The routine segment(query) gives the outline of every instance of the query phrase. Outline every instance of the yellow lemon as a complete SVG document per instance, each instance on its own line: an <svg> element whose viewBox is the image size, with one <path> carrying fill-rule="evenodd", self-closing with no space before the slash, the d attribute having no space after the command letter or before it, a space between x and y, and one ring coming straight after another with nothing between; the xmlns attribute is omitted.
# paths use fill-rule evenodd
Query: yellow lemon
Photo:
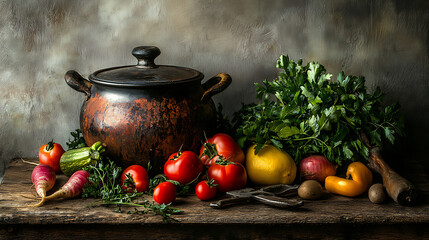
<svg viewBox="0 0 429 240"><path fill-rule="evenodd" d="M296 165L294 161L290 155L284 151L278 149L272 145L265 145L255 156L254 150L256 145L252 145L247 152L246 159L246 168L249 179L254 183L258 185L286 184L291 184L294 180L296 176L297 169Z"/></svg>

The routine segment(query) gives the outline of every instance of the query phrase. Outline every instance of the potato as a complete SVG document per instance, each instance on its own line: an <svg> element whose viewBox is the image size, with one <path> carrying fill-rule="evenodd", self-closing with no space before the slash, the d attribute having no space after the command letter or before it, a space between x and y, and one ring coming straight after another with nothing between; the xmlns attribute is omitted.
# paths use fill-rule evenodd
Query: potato
<svg viewBox="0 0 429 240"><path fill-rule="evenodd" d="M386 196L384 188L382 184L380 183L376 183L378 184L373 184L368 191L368 196L370 201L377 204L381 203L385 200Z"/></svg>
<svg viewBox="0 0 429 240"><path fill-rule="evenodd" d="M321 198L323 194L323 189L320 183L315 180L307 180L302 183L298 189L298 195L303 199L309 200L313 200Z"/></svg>

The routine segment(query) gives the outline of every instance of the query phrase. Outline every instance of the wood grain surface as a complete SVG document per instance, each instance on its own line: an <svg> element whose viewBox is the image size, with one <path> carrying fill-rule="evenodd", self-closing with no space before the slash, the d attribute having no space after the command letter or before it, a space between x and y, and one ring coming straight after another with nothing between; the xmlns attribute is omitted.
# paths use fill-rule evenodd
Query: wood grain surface
<svg viewBox="0 0 429 240"><path fill-rule="evenodd" d="M196 196L192 195L178 199L173 206L182 210L181 214L173 216L178 222L164 223L161 217L148 214L139 215L127 214L127 208L122 208L123 213L115 212L117 206L105 207L90 207L96 199L83 199L59 200L48 202L42 207L32 208L26 206L37 203L35 192L31 182L31 174L33 166L16 159L10 163L0 187L0 239L31 238L39 238L42 234L60 239L68 238L72 235L77 237L86 236L93 238L116 239L143 235L152 238L174 238L191 239L196 238L215 239L282 238L352 238L374 238L378 236L394 238L404 235L415 238L429 237L429 231L428 176L414 168L412 180L420 190L421 196L418 206L408 207L400 206L391 200L379 205L371 203L365 195L354 199L326 194L323 199L316 201L306 201L301 209L293 210L283 210L255 203L231 207L219 210L210 208L208 202L198 200ZM66 177L59 174L54 190L67 181ZM34 163L37 159L29 159Z"/></svg>

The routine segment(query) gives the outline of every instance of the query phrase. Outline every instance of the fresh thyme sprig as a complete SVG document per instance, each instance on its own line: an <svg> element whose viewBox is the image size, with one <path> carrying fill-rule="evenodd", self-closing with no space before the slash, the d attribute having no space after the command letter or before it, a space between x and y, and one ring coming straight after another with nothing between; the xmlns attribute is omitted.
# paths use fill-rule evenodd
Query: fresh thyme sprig
<svg viewBox="0 0 429 240"><path fill-rule="evenodd" d="M108 201L103 201L98 205L115 205L119 207L120 206L129 206L134 207L133 211L130 210L125 213L130 214L146 214L151 213L154 215L160 215L162 218L164 222L178 221L171 216L174 215L179 214L183 211L179 210L181 209L173 208L169 205L171 204L156 204L147 200L144 199L144 200L137 203L133 202ZM124 211L120 208L119 208L115 211L121 213ZM143 207L143 210L139 209Z"/></svg>
<svg viewBox="0 0 429 240"><path fill-rule="evenodd" d="M181 212L180 210L170 207L170 205L152 203L145 199L139 199L145 193L138 193L136 190L129 192L127 187L123 188L120 184L120 177L123 170L112 161L107 159L107 163L102 161L97 166L90 166L84 169L90 173L89 181L83 190L82 198L98 198L102 200L94 203L93 206L100 205L115 205L119 206L123 205L143 208L145 210L136 210L141 213L151 213L162 216L163 221L172 221L171 215ZM128 186L133 185L133 180L129 174L126 181Z"/></svg>

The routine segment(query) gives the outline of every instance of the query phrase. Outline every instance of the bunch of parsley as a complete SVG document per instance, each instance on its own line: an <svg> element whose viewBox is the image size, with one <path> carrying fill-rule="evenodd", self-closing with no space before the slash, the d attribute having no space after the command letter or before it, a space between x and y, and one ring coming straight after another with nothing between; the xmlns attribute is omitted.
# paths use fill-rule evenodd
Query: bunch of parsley
<svg viewBox="0 0 429 240"><path fill-rule="evenodd" d="M345 76L343 72L339 73L336 81L331 79L332 74L327 73L323 66L313 61L303 66L300 59L297 63L286 56L281 56L277 63L277 68L283 70L276 79L270 81L264 80L263 84L257 84L257 98L261 101L257 104L243 105L241 109L234 114L233 127L236 131L236 138L242 147L247 143L256 143L256 153L266 144L271 144L290 153L297 163L303 158L311 154L320 154L325 156L331 161L340 165L345 162L356 161L366 161L369 156L369 149L363 143L361 137L362 132L367 135L372 145L381 145L384 137L394 144L396 134L402 135L403 123L402 118L399 112L400 108L398 104L393 104L389 106L382 106L383 95L378 87L373 93L367 93L364 77Z"/></svg>

